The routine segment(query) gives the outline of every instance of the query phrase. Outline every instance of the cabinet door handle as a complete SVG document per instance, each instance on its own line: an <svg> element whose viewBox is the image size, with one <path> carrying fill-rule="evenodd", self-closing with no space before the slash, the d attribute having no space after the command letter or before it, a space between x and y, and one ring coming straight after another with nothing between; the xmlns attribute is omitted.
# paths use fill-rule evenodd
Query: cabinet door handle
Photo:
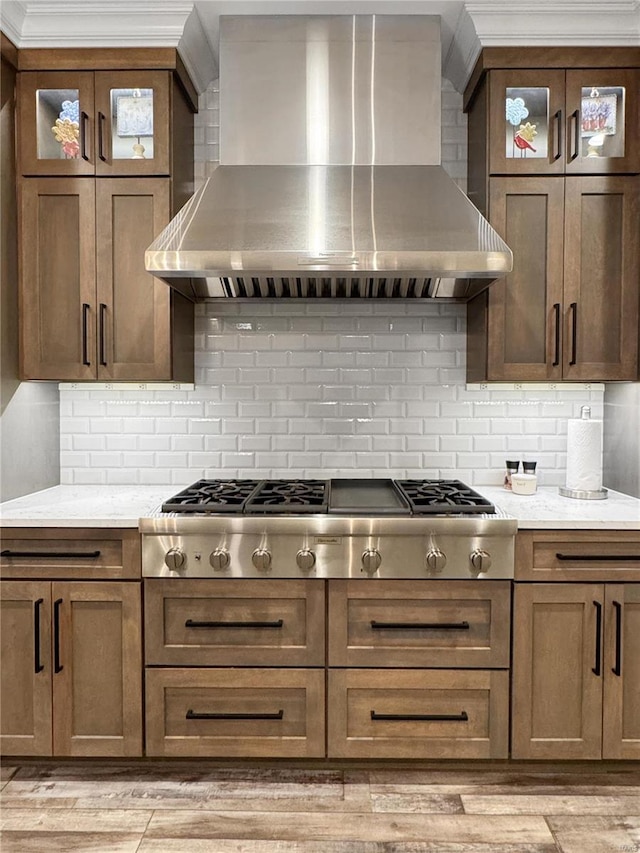
<svg viewBox="0 0 640 853"><path fill-rule="evenodd" d="M105 156L104 139L104 128L106 117L102 112L98 112L98 155L100 160L106 163L107 157Z"/></svg>
<svg viewBox="0 0 640 853"><path fill-rule="evenodd" d="M83 160L88 161L90 159L87 153L87 144L88 126L89 116L85 111L81 111L80 138L80 144L81 156Z"/></svg>
<svg viewBox="0 0 640 853"><path fill-rule="evenodd" d="M468 722L468 713L464 710L459 714L378 714L375 710L371 710L371 720L401 721L457 721Z"/></svg>
<svg viewBox="0 0 640 853"><path fill-rule="evenodd" d="M596 609L596 626L595 649L595 657L594 666L591 671L597 676L601 676L601 662L602 640L601 636L602 630L602 604L594 599L593 604Z"/></svg>
<svg viewBox="0 0 640 853"><path fill-rule="evenodd" d="M468 622L464 621L456 623L421 623L385 622L379 622L375 620L371 620L371 628L375 630L392 630L397 629L402 630L406 629L413 630L469 630L470 626Z"/></svg>
<svg viewBox="0 0 640 853"><path fill-rule="evenodd" d="M560 344L561 322L561 308L560 303L556 303L553 305L554 315L554 359L551 366L557 367L560 363Z"/></svg>
<svg viewBox="0 0 640 853"><path fill-rule="evenodd" d="M86 303L83 303L82 308L82 364L89 367L91 364L88 353L88 329L90 305Z"/></svg>
<svg viewBox="0 0 640 853"><path fill-rule="evenodd" d="M40 653L40 608L44 601L44 598L39 598L34 603L34 668L35 674L44 671L44 666L41 662Z"/></svg>
<svg viewBox="0 0 640 853"><path fill-rule="evenodd" d="M555 129L555 152L553 158L556 162L562 155L562 128L563 124L562 119L562 110L558 110L554 115Z"/></svg>
<svg viewBox="0 0 640 853"><path fill-rule="evenodd" d="M283 719L284 713L283 709L273 713L214 713L196 712L191 709L186 712L185 719L190 720L202 719L205 720L279 720Z"/></svg>
<svg viewBox="0 0 640 853"><path fill-rule="evenodd" d="M99 550L88 552L63 552L41 551L13 551L8 548L0 552L0 557L21 558L47 558L82 559L89 558L94 559L100 557L101 551Z"/></svg>
<svg viewBox="0 0 640 853"><path fill-rule="evenodd" d="M570 365L575 365L577 361L577 302L570 303L571 319L571 358L569 362Z"/></svg>
<svg viewBox="0 0 640 853"><path fill-rule="evenodd" d="M106 353L106 345L105 322L107 309L107 305L103 303L100 303L99 308L99 362L101 366L107 366Z"/></svg>
<svg viewBox="0 0 640 853"><path fill-rule="evenodd" d="M616 620L615 625L615 663L613 668L612 666L612 673L617 676L621 676L622 635L622 606L620 602L612 601L615 612L615 616Z"/></svg>
<svg viewBox="0 0 640 853"><path fill-rule="evenodd" d="M60 661L60 606L63 602L62 597L54 602L53 624L54 630L54 672L58 673L63 670L63 666Z"/></svg>
<svg viewBox="0 0 640 853"><path fill-rule="evenodd" d="M282 628L284 624L282 619L271 621L196 621L188 618L185 622L185 628L250 628L254 629L271 628Z"/></svg>
<svg viewBox="0 0 640 853"><path fill-rule="evenodd" d="M572 144L572 149L569 156L570 162L578 158L580 142L580 120L579 122L580 114L578 109L572 112L569 119L572 126L572 132L570 132L570 137Z"/></svg>
<svg viewBox="0 0 640 853"><path fill-rule="evenodd" d="M575 555L556 553L556 558L561 561L640 561L640 555L588 555Z"/></svg>

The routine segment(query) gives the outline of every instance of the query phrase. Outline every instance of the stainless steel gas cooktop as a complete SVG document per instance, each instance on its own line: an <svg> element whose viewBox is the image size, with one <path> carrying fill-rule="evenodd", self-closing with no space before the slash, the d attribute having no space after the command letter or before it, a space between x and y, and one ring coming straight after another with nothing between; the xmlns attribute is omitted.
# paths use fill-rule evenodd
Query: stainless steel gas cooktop
<svg viewBox="0 0 640 853"><path fill-rule="evenodd" d="M143 575L149 577L195 578L202 577L300 578L504 578L513 576L516 521L498 512L488 499L458 480L382 479L344 479L325 480L243 479L200 480L167 500L156 516L139 520L143 544Z"/></svg>

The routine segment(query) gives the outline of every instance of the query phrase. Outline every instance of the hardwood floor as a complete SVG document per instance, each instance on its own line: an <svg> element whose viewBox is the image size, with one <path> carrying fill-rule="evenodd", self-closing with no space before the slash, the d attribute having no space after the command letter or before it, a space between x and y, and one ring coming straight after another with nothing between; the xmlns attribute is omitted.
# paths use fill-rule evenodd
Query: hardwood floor
<svg viewBox="0 0 640 853"><path fill-rule="evenodd" d="M640 770L637 764L606 771L592 765L541 769L483 766L376 769L316 769L297 766L221 766L212 762L167 763L5 764L0 769L2 815L0 841L1 853L48 853L52 851L90 851L94 853L376 853L633 853L640 850Z"/></svg>

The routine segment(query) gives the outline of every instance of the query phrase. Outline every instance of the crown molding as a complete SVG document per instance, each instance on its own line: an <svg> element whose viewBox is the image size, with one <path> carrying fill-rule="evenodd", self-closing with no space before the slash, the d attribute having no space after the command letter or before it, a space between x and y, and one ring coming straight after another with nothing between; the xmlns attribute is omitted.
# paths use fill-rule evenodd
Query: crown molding
<svg viewBox="0 0 640 853"><path fill-rule="evenodd" d="M198 91L202 92L217 74L216 61L192 0L165 0L161 3L151 0L88 0L5 0L2 4L2 29L18 48L173 47L177 49Z"/></svg>

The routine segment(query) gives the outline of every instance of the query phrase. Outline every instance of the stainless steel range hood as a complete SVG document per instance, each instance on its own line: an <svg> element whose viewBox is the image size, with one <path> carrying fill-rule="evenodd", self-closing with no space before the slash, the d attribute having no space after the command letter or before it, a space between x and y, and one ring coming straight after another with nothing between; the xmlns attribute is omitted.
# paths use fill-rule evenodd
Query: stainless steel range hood
<svg viewBox="0 0 640 853"><path fill-rule="evenodd" d="M194 300L222 297L381 298L446 297L467 300L512 269L511 251L440 165L440 20L428 16L363 16L269 16L221 18L220 68L221 100L221 164L146 252L146 269Z"/></svg>

